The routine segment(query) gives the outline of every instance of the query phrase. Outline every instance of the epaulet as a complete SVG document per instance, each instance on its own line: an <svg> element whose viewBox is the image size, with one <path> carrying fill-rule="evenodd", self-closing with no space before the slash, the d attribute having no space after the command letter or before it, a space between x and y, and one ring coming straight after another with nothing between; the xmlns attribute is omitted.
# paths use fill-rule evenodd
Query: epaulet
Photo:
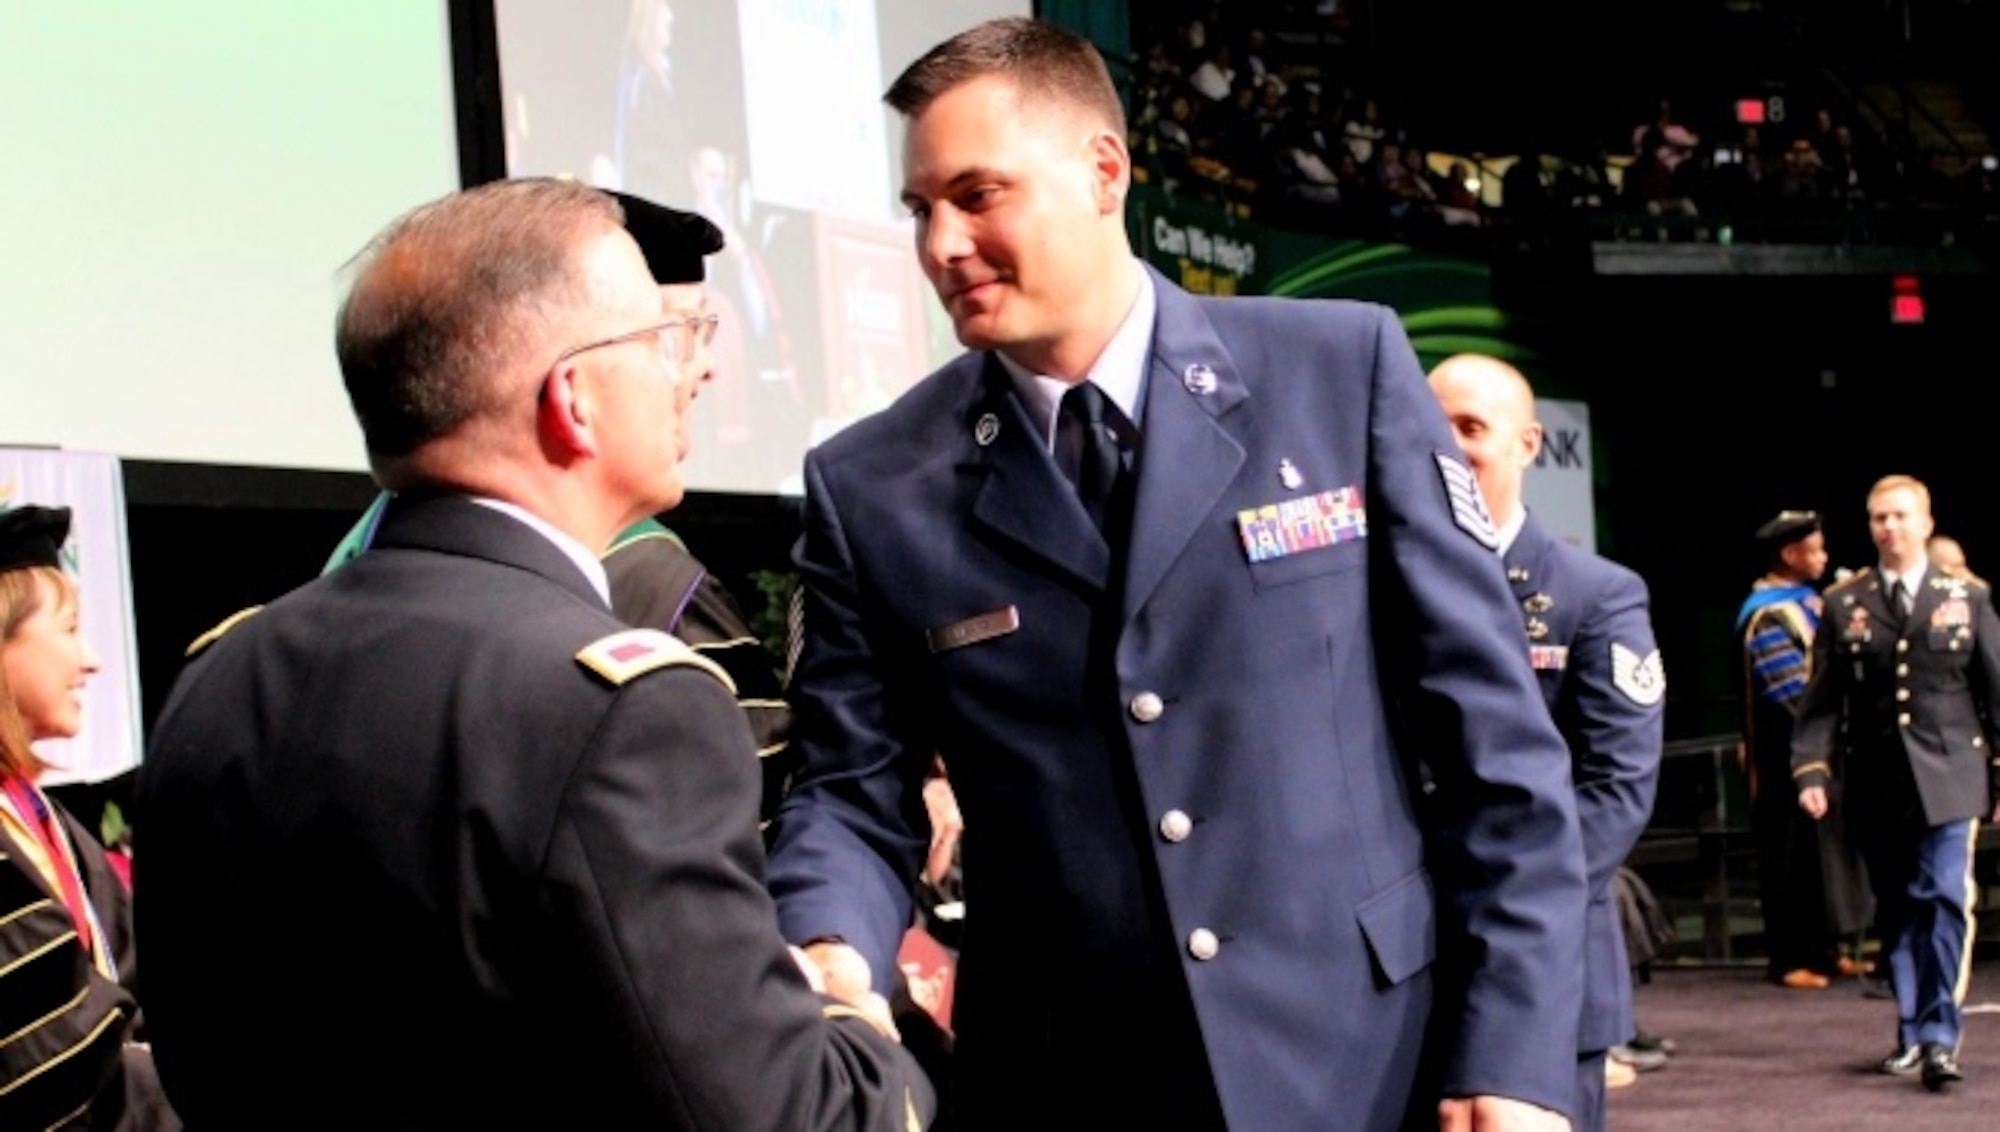
<svg viewBox="0 0 2000 1132"><path fill-rule="evenodd" d="M639 542L650 540L664 540L685 551L686 545L675 532L653 519L644 519L621 532L612 542L601 557L606 557Z"/></svg>
<svg viewBox="0 0 2000 1132"><path fill-rule="evenodd" d="M191 658L197 655L241 623L261 610L262 605L255 605L241 610L235 613L194 639L185 649L185 657Z"/></svg>
<svg viewBox="0 0 2000 1132"><path fill-rule="evenodd" d="M689 666L709 673L735 695L737 690L734 682L722 667L670 634L654 629L631 629L609 635L591 643L575 654L577 662L616 688L641 675L668 666Z"/></svg>
<svg viewBox="0 0 2000 1132"><path fill-rule="evenodd" d="M1865 567L1851 574L1847 579L1835 583L1826 589L1825 594L1831 594L1855 587L1875 576L1872 567Z"/></svg>

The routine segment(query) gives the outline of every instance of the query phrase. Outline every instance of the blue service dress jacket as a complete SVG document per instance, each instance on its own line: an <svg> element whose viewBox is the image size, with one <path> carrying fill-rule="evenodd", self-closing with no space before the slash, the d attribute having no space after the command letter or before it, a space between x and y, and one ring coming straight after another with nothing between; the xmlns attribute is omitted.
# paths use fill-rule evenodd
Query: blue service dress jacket
<svg viewBox="0 0 2000 1132"><path fill-rule="evenodd" d="M158 719L137 790L136 926L147 942L147 1008L161 1076L192 1129L646 1128L906 1132L930 1119L933 1095L912 1058L846 1009L812 993L777 933L757 824L761 784L748 724L719 671L667 635L623 625L564 551L518 519L463 497L402 493L389 503L371 547L349 563L199 640Z"/></svg>
<svg viewBox="0 0 2000 1132"><path fill-rule="evenodd" d="M1352 302L1195 298L1154 274L1159 309L1144 392L1129 563L1122 576L996 359L970 352L807 454L804 529L795 555L805 589L805 637L792 688L804 767L778 819L771 879L788 939L841 936L885 971L905 925L926 832L918 791L934 751L942 754L966 821L961 857L967 909L954 1010L960 1110L1064 1126L1049 1099L1068 1079L1101 1092L1122 1040L1114 1013L1150 1017L1149 993L1182 979L1228 1126L1254 1130L1394 1128L1410 1101L1421 1048L1432 1042L1444 1089L1520 1097L1566 1112L1573 1085L1585 879L1566 750L1540 701L1484 510L1406 337L1389 310ZM1157 1088L1139 1071L1117 1087Z"/></svg>
<svg viewBox="0 0 2000 1132"><path fill-rule="evenodd" d="M1503 558L1529 639L1530 656L1550 712L1568 744L1590 886L1590 899L1585 926L1585 996L1577 1050L1587 1053L1601 1052L1633 1037L1632 978L1612 881L1651 818L1663 750L1665 677L1649 612L1649 595L1644 580L1628 568L1552 537L1531 512Z"/></svg>

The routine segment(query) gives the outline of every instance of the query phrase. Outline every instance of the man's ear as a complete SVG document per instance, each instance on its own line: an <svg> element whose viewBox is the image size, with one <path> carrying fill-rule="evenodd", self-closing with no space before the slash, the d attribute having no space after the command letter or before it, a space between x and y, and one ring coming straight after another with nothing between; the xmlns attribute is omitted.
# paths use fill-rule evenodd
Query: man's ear
<svg viewBox="0 0 2000 1132"><path fill-rule="evenodd" d="M1088 142L1098 193L1098 205L1101 211L1107 214L1121 213L1130 188L1131 159L1124 140L1109 130L1098 130Z"/></svg>
<svg viewBox="0 0 2000 1132"><path fill-rule="evenodd" d="M1544 437L1544 429L1538 420L1529 423L1523 431L1523 467L1531 466L1540 453Z"/></svg>
<svg viewBox="0 0 2000 1132"><path fill-rule="evenodd" d="M564 459L597 455L598 445L594 430L597 408L590 383L584 380L581 367L573 362L563 362L554 367L544 380L536 405L537 427L544 446Z"/></svg>

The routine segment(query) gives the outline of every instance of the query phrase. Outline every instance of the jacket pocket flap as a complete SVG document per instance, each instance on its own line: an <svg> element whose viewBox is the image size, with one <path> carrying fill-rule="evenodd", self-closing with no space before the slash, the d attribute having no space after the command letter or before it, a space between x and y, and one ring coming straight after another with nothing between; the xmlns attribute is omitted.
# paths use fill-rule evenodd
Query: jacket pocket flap
<svg viewBox="0 0 2000 1132"><path fill-rule="evenodd" d="M1356 915L1373 957L1378 976L1391 985L1400 983L1428 967L1436 958L1435 895L1428 871L1418 870L1358 905Z"/></svg>

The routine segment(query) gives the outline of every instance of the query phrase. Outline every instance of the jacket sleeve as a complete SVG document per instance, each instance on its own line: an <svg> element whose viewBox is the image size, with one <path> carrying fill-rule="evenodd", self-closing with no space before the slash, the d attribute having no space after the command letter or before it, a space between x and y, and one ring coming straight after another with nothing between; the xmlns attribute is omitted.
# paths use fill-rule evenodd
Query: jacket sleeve
<svg viewBox="0 0 2000 1132"><path fill-rule="evenodd" d="M1645 829L1652 812L1664 742L1664 682L1660 672L1645 583L1622 568L1606 579L1610 583L1592 606L1571 645L1570 657L1577 807L1593 899L1609 892L1613 877Z"/></svg>
<svg viewBox="0 0 2000 1132"><path fill-rule="evenodd" d="M1991 590L1980 586L1976 605L1978 621L1975 626L1975 654L1978 678L1974 686L1981 710L1983 749L1988 761L1989 808L2000 798L2000 617L1993 608Z"/></svg>
<svg viewBox="0 0 2000 1132"><path fill-rule="evenodd" d="M920 791L937 744L910 712L894 710L887 687L888 659L870 629L846 530L817 453L810 453L805 466L807 490L802 533L795 554L806 604L806 633L793 682L793 736L801 765L782 805L772 849L771 884L785 937L797 942L836 936L855 946L868 961L880 987L887 985L903 935L914 920L916 878L929 843Z"/></svg>
<svg viewBox="0 0 2000 1132"><path fill-rule="evenodd" d="M1443 1041L1443 1091L1450 1096L1498 1095L1569 1113L1575 1085L1574 1051L1581 1009L1582 936L1587 894L1568 749L1546 709L1528 658L1527 642L1491 533L1475 491L1459 460L1459 451L1406 337L1386 309L1379 314L1370 437L1369 528L1377 576L1375 634L1385 679L1411 747L1432 781L1427 833L1439 896L1438 1039Z"/></svg>
<svg viewBox="0 0 2000 1132"><path fill-rule="evenodd" d="M679 1112L689 1128L902 1131L935 1115L935 1095L912 1057L846 1008L811 991L786 948L764 883L763 848L754 823L759 793L757 770L743 754L749 741L746 722L721 682L695 668L674 668L640 677L619 690L564 793L543 885L562 953L578 957L568 978L581 1017L613 1020L560 1040L592 1042L601 1058L630 1063L611 1077L639 1083L655 1111ZM662 736L672 736L671 757L663 757Z"/></svg>
<svg viewBox="0 0 2000 1132"><path fill-rule="evenodd" d="M1838 738L1845 695L1844 681L1835 653L1835 633L1832 626L1823 622L1813 641L1811 672L1803 695L1799 702L1793 734L1791 756L1792 774L1797 790L1826 786L1830 780L1834 746Z"/></svg>

